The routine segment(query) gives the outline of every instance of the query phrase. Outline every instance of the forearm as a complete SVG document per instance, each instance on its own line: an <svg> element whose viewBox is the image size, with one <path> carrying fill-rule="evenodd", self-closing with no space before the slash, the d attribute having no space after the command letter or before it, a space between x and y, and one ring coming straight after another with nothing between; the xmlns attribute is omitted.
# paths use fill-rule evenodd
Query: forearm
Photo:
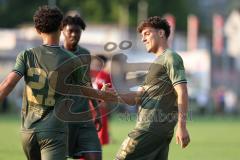
<svg viewBox="0 0 240 160"><path fill-rule="evenodd" d="M132 93L122 94L119 95L122 102L132 106L134 105L138 105L140 102L141 97L141 93L139 92L130 92Z"/></svg>
<svg viewBox="0 0 240 160"><path fill-rule="evenodd" d="M100 110L98 106L98 100L94 99L90 99L92 103L94 110L98 113L100 113ZM88 86L93 89L94 89L91 82L89 80L88 82ZM90 76L89 75L89 77L90 77Z"/></svg>
<svg viewBox="0 0 240 160"><path fill-rule="evenodd" d="M91 99L94 99L103 100L107 102L111 102L120 103L131 105L135 105L140 103L141 95L142 95L142 91L133 92L125 94L118 94L111 92L99 90L94 89L90 87L88 87L80 86L81 94L82 95Z"/></svg>
<svg viewBox="0 0 240 160"><path fill-rule="evenodd" d="M175 85L175 89L177 93L177 97L178 113L178 125L181 127L186 127L187 114L188 110L188 97L187 88L186 84L180 84L176 86Z"/></svg>
<svg viewBox="0 0 240 160"><path fill-rule="evenodd" d="M10 73L7 77L0 85L0 101L4 100L13 89L17 83L18 81L18 79L19 81L21 77L16 74L12 72L13 73Z"/></svg>
<svg viewBox="0 0 240 160"><path fill-rule="evenodd" d="M85 80L87 83L86 84L88 88L90 88L94 89L92 85L91 79L90 76L90 71L89 68L86 74L87 75L85 79ZM89 99L91 100L93 107L95 111L100 113L100 111L98 105L98 100L97 100L93 98ZM90 69L90 66L89 67Z"/></svg>
<svg viewBox="0 0 240 160"><path fill-rule="evenodd" d="M178 101L178 125L181 127L186 127L187 115L188 107L186 106L188 106L186 101L184 99L186 98L180 98L179 96Z"/></svg>
<svg viewBox="0 0 240 160"><path fill-rule="evenodd" d="M99 100L103 100L109 102L117 102L119 101L119 97L115 94L110 92L98 90L94 89L90 87L82 86L79 87L81 95L91 99Z"/></svg>
<svg viewBox="0 0 240 160"><path fill-rule="evenodd" d="M174 88L177 94L177 98L178 112L178 125L176 131L176 140L177 144L180 144L182 148L184 148L188 145L190 141L190 137L186 126L187 117L188 105L188 99L187 84L185 83L182 83L175 85Z"/></svg>
<svg viewBox="0 0 240 160"><path fill-rule="evenodd" d="M3 101L6 96L10 93L11 89L7 87L7 83L5 79L0 85L0 101Z"/></svg>

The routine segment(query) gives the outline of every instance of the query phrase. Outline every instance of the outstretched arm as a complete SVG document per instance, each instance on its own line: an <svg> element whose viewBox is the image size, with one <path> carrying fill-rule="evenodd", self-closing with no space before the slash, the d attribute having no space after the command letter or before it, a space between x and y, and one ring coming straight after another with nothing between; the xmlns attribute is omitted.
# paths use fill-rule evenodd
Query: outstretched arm
<svg viewBox="0 0 240 160"><path fill-rule="evenodd" d="M14 72L9 73L8 75L0 85L0 101L2 101L13 89L21 78L21 76Z"/></svg>
<svg viewBox="0 0 240 160"><path fill-rule="evenodd" d="M176 138L177 144L180 144L182 148L184 148L188 145L190 141L190 137L186 126L187 117L188 105L188 96L187 87L186 83L181 83L174 86L174 87L177 93L178 112L178 121L176 133Z"/></svg>
<svg viewBox="0 0 240 160"><path fill-rule="evenodd" d="M127 104L132 106L133 105L140 105L141 103L141 98L144 92L144 88L143 87L139 87L137 91L135 92L133 92L125 94L121 94L119 95L122 101Z"/></svg>
<svg viewBox="0 0 240 160"><path fill-rule="evenodd" d="M120 97L120 102L126 104L130 105L131 106L140 104L141 93L143 92L137 91L137 92L133 92L125 94L121 94L119 95Z"/></svg>
<svg viewBox="0 0 240 160"><path fill-rule="evenodd" d="M117 97L115 102L117 102L130 105L133 106L131 105L136 105L140 104L141 97L144 91L144 90L141 86L140 88L139 86L138 91L122 94L118 94L119 97ZM117 94L115 90L111 88L109 88L109 85L111 84L104 84L101 90L102 91L108 91L112 93L116 96ZM103 99L106 101L108 100Z"/></svg>

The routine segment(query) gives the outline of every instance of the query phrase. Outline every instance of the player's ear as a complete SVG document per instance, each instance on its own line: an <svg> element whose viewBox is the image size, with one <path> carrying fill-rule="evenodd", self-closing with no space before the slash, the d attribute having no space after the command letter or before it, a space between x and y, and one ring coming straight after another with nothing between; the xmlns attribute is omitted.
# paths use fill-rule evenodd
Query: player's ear
<svg viewBox="0 0 240 160"><path fill-rule="evenodd" d="M158 33L159 33L160 38L163 38L165 34L165 31L162 29L160 29Z"/></svg>

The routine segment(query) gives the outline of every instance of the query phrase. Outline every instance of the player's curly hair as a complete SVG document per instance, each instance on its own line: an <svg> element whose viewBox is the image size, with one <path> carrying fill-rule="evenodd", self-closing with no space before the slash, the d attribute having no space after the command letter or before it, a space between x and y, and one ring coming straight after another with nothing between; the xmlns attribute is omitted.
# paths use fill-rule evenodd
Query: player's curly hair
<svg viewBox="0 0 240 160"><path fill-rule="evenodd" d="M84 21L80 16L76 15L77 16L68 16L64 17L62 25L63 28L68 25L76 25L81 26L79 27L83 30L85 30L86 26L86 25Z"/></svg>
<svg viewBox="0 0 240 160"><path fill-rule="evenodd" d="M33 17L34 22L35 26L35 28L39 31L43 33L48 33L55 32L60 28L62 23L63 15L59 8L55 7L50 7L46 5L42 6L41 5L35 13Z"/></svg>
<svg viewBox="0 0 240 160"><path fill-rule="evenodd" d="M140 34L144 28L147 27L151 27L157 29L163 29L165 32L166 38L168 38L170 34L170 26L166 19L164 19L159 16L152 16L154 17L150 17L147 19L142 21L137 28L137 30Z"/></svg>

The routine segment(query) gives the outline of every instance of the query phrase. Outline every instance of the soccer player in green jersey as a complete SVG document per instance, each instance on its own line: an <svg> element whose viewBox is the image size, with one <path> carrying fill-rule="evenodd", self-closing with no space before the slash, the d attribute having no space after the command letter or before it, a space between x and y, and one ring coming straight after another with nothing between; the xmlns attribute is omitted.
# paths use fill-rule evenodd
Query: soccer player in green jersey
<svg viewBox="0 0 240 160"><path fill-rule="evenodd" d="M96 112L96 118L93 122L92 114L90 110L89 102L89 98L82 97L79 103L75 103L75 106L72 106L72 110L75 112L84 112L89 114L89 119L84 122L68 122L68 157L75 158L79 158L81 157L87 160L101 160L101 145L97 133L101 128L101 122L100 117L101 117L97 102L96 100L91 100ZM91 57L90 52L86 49L78 45L81 35L82 31L85 30L86 25L80 16L66 16L63 20L63 28L64 44L64 48L78 56L82 62L84 66L85 74L82 83L87 83L87 86L91 86L90 69ZM97 126L97 131L94 124L94 121Z"/></svg>
<svg viewBox="0 0 240 160"><path fill-rule="evenodd" d="M55 91L55 88L58 84L58 80L61 74L56 73L58 68L64 62L72 58L76 57L75 55L62 49L59 45L59 39L61 32L61 25L63 17L62 13L57 7L41 6L35 13L33 17L36 30L42 38L43 44L40 46L22 51L17 57L15 66L13 70L0 85L0 100L2 101L12 90L21 78L24 77L25 83L23 98L22 111L21 112L22 117L21 136L23 148L28 160L66 160L66 127L65 123L56 117L54 113L54 110L58 102L59 102L66 97ZM48 77L52 75L50 79ZM73 76L70 80L74 78Z"/></svg>
<svg viewBox="0 0 240 160"><path fill-rule="evenodd" d="M151 65L139 92L137 93L132 93L137 97L133 100L133 96L125 95L121 97L126 103L131 104L139 103L139 107L137 123L133 131L128 134L128 136L123 143L116 157L117 160L167 160L168 158L169 145L173 136L175 126L177 123L176 138L177 142L183 149L190 143L190 138L186 127L186 123L188 103L187 82L186 80L184 67L182 59L178 54L168 47L167 40L170 34L170 27L167 21L157 16L155 16L143 21L138 27L138 32L142 35L142 40L148 52L151 52L156 55L156 59Z"/></svg>

